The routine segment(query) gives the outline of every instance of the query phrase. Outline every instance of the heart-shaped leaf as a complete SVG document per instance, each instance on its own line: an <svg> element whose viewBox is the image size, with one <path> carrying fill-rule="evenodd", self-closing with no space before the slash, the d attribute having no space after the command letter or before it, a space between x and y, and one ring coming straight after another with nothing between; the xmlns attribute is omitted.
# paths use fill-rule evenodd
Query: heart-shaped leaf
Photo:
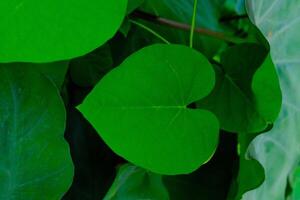
<svg viewBox="0 0 300 200"><path fill-rule="evenodd" d="M100 46L113 36L121 24L126 13L127 0L115 0L111 1L101 0L91 0L87 1L83 0L45 0L41 1L31 0L17 0L13 1L9 0L0 0L0 62L24 61L31 62L46 62L69 59L83 55L95 49Z"/></svg>
<svg viewBox="0 0 300 200"><path fill-rule="evenodd" d="M60 199L67 190L72 181L73 169L72 161L69 152L69 147L64 139L65 117L64 105L55 86L43 75L34 71L32 67L25 66L21 64L6 64L0 66L0 131L0 200L19 199L34 200L43 198L52 199Z"/></svg>
<svg viewBox="0 0 300 200"><path fill-rule="evenodd" d="M226 50L221 57L221 66L216 66L217 82L213 92L206 98L198 102L199 107L208 109L215 113L218 118L223 129L232 132L237 132L255 133L263 130L276 119L280 109L281 103L281 93L277 76L274 66L266 48L262 45L251 43L245 43L237 45Z"/></svg>
<svg viewBox="0 0 300 200"><path fill-rule="evenodd" d="M95 128L107 144L118 154L137 165L161 174L173 174L190 173L209 160L216 148L218 140L218 122L215 116L208 111L200 109L189 109L188 105L206 96L213 89L215 79L212 66L203 55L187 47L178 45L155 45L142 49L125 60L120 67L114 69L102 79L79 108L84 115Z"/></svg>

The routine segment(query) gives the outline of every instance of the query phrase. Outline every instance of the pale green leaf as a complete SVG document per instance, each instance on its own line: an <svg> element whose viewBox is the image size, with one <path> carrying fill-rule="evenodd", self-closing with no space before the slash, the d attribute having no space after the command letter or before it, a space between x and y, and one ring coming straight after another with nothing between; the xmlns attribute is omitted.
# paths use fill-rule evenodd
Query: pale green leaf
<svg viewBox="0 0 300 200"><path fill-rule="evenodd" d="M272 1L264 0L247 0L247 6L248 12L253 22L263 33L270 43L272 60L273 59L277 69L283 95L283 104L279 117L275 122L273 129L265 134L261 135L254 140L250 149L250 154L262 164L265 170L266 179L262 186L244 195L244 199L251 199L256 200L261 199L284 200L288 177L297 165L300 157L300 136L299 132L300 128L300 89L299 85L300 69L300 58L299 54L300 50L300 39L299 35L300 25L299 15L300 5L300 1L294 1L276 0Z"/></svg>

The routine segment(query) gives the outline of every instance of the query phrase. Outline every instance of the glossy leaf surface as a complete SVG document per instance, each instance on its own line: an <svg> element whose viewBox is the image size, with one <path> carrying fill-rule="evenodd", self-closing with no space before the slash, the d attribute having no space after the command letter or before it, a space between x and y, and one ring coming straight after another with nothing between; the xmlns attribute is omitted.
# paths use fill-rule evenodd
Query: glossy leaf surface
<svg viewBox="0 0 300 200"><path fill-rule="evenodd" d="M153 45L137 52L128 58L117 68L113 70L100 81L79 108L84 115L95 128L107 144L118 154L137 165L161 174L175 174L190 173L209 160L216 148L218 140L218 122L215 116L208 111L200 109L193 109L187 108L188 105L206 96L213 88L215 76L212 67L204 56L192 49L178 45Z"/></svg>
<svg viewBox="0 0 300 200"><path fill-rule="evenodd" d="M17 61L32 62L48 62L69 59L83 55L95 49L100 46L113 36L121 24L126 12L127 0L116 0L112 1L98 0L91 0L87 1L83 0L45 0L41 1L29 0L24 1L20 0L13 1L9 0L2 0L0 3L0 62L13 62Z"/></svg>

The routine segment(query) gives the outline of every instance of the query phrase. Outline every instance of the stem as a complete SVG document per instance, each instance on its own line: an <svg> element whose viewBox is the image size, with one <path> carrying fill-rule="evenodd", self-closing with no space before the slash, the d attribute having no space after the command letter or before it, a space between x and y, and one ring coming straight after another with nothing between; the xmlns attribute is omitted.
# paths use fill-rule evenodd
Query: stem
<svg viewBox="0 0 300 200"><path fill-rule="evenodd" d="M154 23L166 26L177 29L180 29L186 31L190 31L192 27L188 24L182 23L168 19L157 16L141 11L134 11L131 16L137 18ZM226 41L227 42L236 43L240 43L245 41L241 38L239 38L225 34L220 32L216 32L208 29L200 28L195 28L194 31L195 32L199 34L215 38Z"/></svg>
<svg viewBox="0 0 300 200"><path fill-rule="evenodd" d="M156 32L150 28L144 25L143 24L131 19L129 21L132 23L149 32L161 40L165 43L167 44L171 44L168 40Z"/></svg>
<svg viewBox="0 0 300 200"><path fill-rule="evenodd" d="M196 19L197 13L197 2L199 1L195 0L194 0L194 4L193 13L191 26L190 37L190 48L194 48L193 47L194 34L195 30Z"/></svg>

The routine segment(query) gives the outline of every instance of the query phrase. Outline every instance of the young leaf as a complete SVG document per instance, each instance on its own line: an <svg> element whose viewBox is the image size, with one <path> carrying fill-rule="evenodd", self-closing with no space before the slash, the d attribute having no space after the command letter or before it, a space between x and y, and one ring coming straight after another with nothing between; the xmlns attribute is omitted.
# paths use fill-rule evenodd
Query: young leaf
<svg viewBox="0 0 300 200"><path fill-rule="evenodd" d="M215 116L208 111L200 109L189 109L188 105L206 96L213 89L215 79L213 70L210 64L203 55L188 47L177 45L153 45L139 51L128 58L117 68L113 70L98 83L82 104L79 109L98 132L107 144L118 154L137 165L161 174L175 174L190 173L209 160L216 148L218 140L218 122Z"/></svg>
<svg viewBox="0 0 300 200"><path fill-rule="evenodd" d="M41 1L31 0L18 0L14 1L8 0L0 0L0 62L24 61L25 62L48 62L61 60L65 60L83 55L95 49L103 44L114 35L120 26L126 13L127 0L115 0L111 1L101 0L91 0L87 1L83 0L45 0Z"/></svg>
<svg viewBox="0 0 300 200"><path fill-rule="evenodd" d="M281 93L277 76L275 69L267 50L261 45L249 43L246 43L237 45L226 50L221 57L221 67L216 67L217 79L217 83L212 93L206 98L198 102L198 106L210 110L215 113L219 120L222 128L227 131L234 132L240 132L255 133L263 130L270 124L274 122L279 112L281 104Z"/></svg>
<svg viewBox="0 0 300 200"><path fill-rule="evenodd" d="M300 39L299 34L300 26L299 15L300 1L290 1L278 0L274 1L262 0L247 0L247 9L252 21L259 28L270 43L272 60L273 59L278 73L283 95L283 103L281 111L278 118L275 122L272 130L256 138L252 144L251 151L251 156L257 159L264 166L266 178L262 186L257 189L246 194L244 199L267 199L278 200L285 199L286 188L288 177L294 170L297 166L300 156L300 133L299 135L300 125L299 121L300 117L300 89L299 84L300 70L299 66L300 60L299 54L300 50Z"/></svg>
<svg viewBox="0 0 300 200"><path fill-rule="evenodd" d="M68 145L64 139L65 119L65 114L64 105L54 85L44 76L34 71L32 67L24 66L21 64L2 64L0 67L0 89L1 93L0 104L0 152L1 156L0 161L0 199L21 199L32 200L44 198L51 199L60 199L72 182L73 168Z"/></svg>
<svg viewBox="0 0 300 200"><path fill-rule="evenodd" d="M103 200L139 200L143 199L154 200L169 200L169 196L167 190L163 184L161 176L150 172L138 167L129 164L125 164L119 168L118 173L111 187Z"/></svg>

